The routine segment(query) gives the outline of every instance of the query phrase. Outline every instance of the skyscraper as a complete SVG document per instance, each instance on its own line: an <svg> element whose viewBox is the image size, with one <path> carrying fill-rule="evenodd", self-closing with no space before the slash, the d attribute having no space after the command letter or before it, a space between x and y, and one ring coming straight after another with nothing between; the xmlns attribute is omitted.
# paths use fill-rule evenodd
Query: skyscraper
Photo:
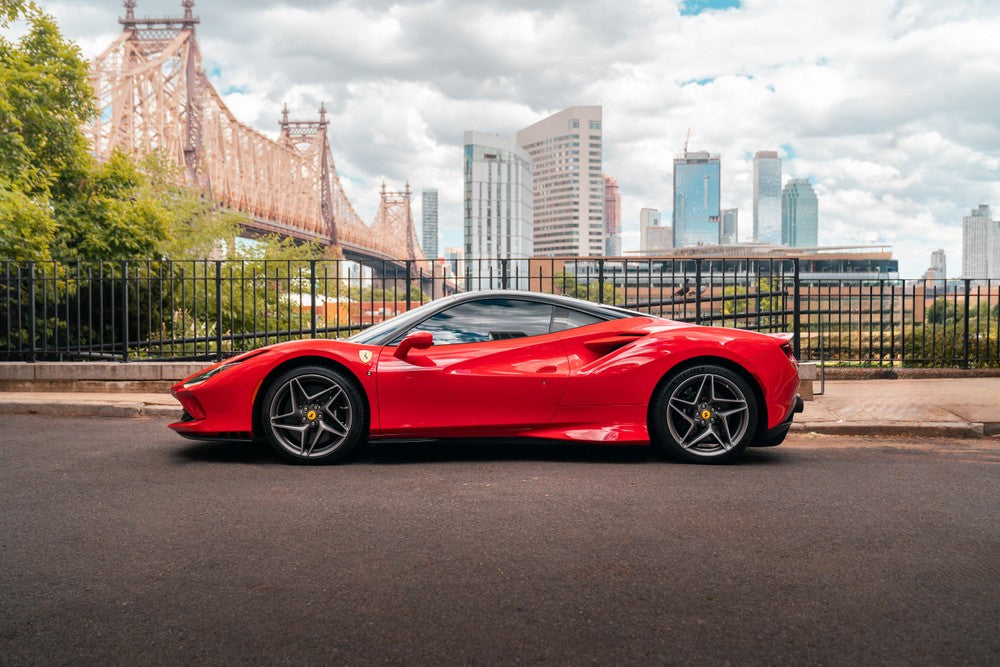
<svg viewBox="0 0 1000 667"><path fill-rule="evenodd" d="M782 163L776 151L758 151L755 155L753 167L753 240L758 243L777 244L782 243Z"/></svg>
<svg viewBox="0 0 1000 667"><path fill-rule="evenodd" d="M438 257L438 189L424 189L422 193L422 225L421 230L422 234L421 245L425 256L429 259L434 259Z"/></svg>
<svg viewBox="0 0 1000 667"><path fill-rule="evenodd" d="M621 199L617 180L610 176L605 175L604 208L605 254L609 256L621 256Z"/></svg>
<svg viewBox="0 0 1000 667"><path fill-rule="evenodd" d="M648 208L641 208L640 213L640 253L647 255L665 252L673 247L673 227L662 225L660 212L656 209Z"/></svg>
<svg viewBox="0 0 1000 667"><path fill-rule="evenodd" d="M681 156L675 157L673 180L674 205L673 216L673 246L677 248L702 244L718 244L720 240L720 188L721 168L719 155L706 152L686 152Z"/></svg>
<svg viewBox="0 0 1000 667"><path fill-rule="evenodd" d="M735 245L738 241L738 209L734 208L721 210L721 223L720 244L725 245Z"/></svg>
<svg viewBox="0 0 1000 667"><path fill-rule="evenodd" d="M781 220L781 236L780 240L782 244L797 247L816 247L818 243L818 201L815 193L808 179L790 179L782 191Z"/></svg>
<svg viewBox="0 0 1000 667"><path fill-rule="evenodd" d="M970 215L963 218L963 278L978 279L1000 278L1000 221L992 221L990 206L985 203L972 210Z"/></svg>
<svg viewBox="0 0 1000 667"><path fill-rule="evenodd" d="M943 279L947 279L946 257L944 249L939 249L932 252L931 257L931 263L930 267L932 271L934 271L936 277Z"/></svg>
<svg viewBox="0 0 1000 667"><path fill-rule="evenodd" d="M516 274L527 277L527 259L532 253L532 163L529 155L508 138L468 130L464 135L464 176L465 184L464 207L464 263L479 275L496 277L493 287L514 286L506 277ZM526 259L523 263L500 263L498 259ZM476 285L487 286L485 281Z"/></svg>
<svg viewBox="0 0 1000 667"><path fill-rule="evenodd" d="M602 106L577 106L563 110L519 131L516 138L517 144L530 155L533 165L534 187L533 194L534 254L548 256L598 256L604 254L604 180L602 170Z"/></svg>

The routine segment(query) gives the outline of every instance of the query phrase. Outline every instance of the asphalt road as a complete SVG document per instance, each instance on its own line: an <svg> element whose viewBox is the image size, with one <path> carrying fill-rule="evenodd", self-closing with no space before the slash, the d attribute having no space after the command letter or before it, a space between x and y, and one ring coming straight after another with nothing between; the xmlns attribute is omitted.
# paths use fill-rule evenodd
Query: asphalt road
<svg viewBox="0 0 1000 667"><path fill-rule="evenodd" d="M640 451L557 445L420 444L367 449L340 467L297 467L278 463L265 447L190 443L171 434L160 420L60 418L0 415L0 663L470 663L999 663L1000 648L1000 441L869 441L799 435L774 450L753 450L743 464L720 467L663 463Z"/></svg>

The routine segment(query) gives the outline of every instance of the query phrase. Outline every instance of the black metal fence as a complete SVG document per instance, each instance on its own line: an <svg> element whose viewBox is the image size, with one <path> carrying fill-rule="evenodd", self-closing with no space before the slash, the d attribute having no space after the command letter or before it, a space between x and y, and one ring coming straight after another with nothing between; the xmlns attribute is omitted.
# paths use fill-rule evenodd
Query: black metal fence
<svg viewBox="0 0 1000 667"><path fill-rule="evenodd" d="M0 361L91 360L217 359L279 341L310 337L343 337L440 296L468 290L517 289L563 294L697 324L792 333L800 360L879 366L969 367L1000 366L1000 336L998 332L1000 281L887 279L878 275L836 276L802 273L798 259L673 258L665 259L538 258L501 260L367 261L363 263L332 259L297 261L219 261L35 262L0 262Z"/></svg>

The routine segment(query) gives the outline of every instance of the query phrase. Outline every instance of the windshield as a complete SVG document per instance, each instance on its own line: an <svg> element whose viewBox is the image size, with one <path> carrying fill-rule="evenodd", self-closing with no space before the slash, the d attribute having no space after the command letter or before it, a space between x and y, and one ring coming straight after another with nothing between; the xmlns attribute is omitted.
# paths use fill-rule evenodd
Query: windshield
<svg viewBox="0 0 1000 667"><path fill-rule="evenodd" d="M347 339L348 341L361 344L371 344L375 341L379 340L385 335L397 330L403 330L426 315L432 310L441 305L441 298L427 303L365 329Z"/></svg>

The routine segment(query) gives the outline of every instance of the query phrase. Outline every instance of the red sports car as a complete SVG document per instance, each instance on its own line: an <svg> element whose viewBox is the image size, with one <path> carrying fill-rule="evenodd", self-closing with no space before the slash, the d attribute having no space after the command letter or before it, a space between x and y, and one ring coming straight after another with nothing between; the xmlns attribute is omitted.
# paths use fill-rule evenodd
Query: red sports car
<svg viewBox="0 0 1000 667"><path fill-rule="evenodd" d="M626 445L650 445L677 459L695 462L732 461L748 446L779 445L801 405L796 361L787 335L766 335L749 331L691 325L572 298L528 292L466 292L442 298L374 326L346 340L313 339L278 344L249 352L209 367L175 385L171 391L185 409L180 421L169 426L185 437L200 439L266 439L280 456L294 462L318 463L340 460L364 437L372 441L441 438L525 437Z"/></svg>

